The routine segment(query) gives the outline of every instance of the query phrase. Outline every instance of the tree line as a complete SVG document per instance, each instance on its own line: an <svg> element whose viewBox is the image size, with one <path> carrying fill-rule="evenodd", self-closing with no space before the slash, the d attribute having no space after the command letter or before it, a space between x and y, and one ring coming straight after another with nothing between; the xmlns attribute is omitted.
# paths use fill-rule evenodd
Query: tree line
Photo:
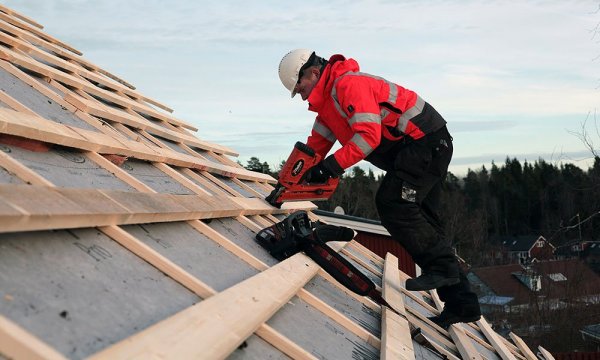
<svg viewBox="0 0 600 360"><path fill-rule="evenodd" d="M554 164L541 159L534 162L521 162L515 158L507 158L504 164L497 165L493 162L490 170L484 166L476 170L469 170L463 178L449 172L445 181L442 199L442 211L448 236L452 239L459 253L473 265L494 265L494 248L500 245L493 242L499 236L542 235L556 247L574 241L598 240L600 235L600 157L595 156L593 166L584 170L572 164ZM337 190L329 200L318 203L320 209L333 211L338 205L349 215L378 220L374 198L383 176L355 167L343 175ZM273 172L267 163L253 157L248 162L247 169L277 176L281 166Z"/></svg>

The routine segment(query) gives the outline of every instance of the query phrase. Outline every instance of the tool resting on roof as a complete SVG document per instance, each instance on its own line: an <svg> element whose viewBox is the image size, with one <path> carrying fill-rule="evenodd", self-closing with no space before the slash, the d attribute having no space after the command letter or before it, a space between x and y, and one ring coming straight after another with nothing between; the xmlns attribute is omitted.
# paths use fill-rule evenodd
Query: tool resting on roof
<svg viewBox="0 0 600 360"><path fill-rule="evenodd" d="M326 271L350 290L362 296L371 296L376 292L374 283L346 259L325 243L329 241L350 241L354 236L354 231L349 228L310 222L306 211L298 211L286 217L283 221L262 230L256 235L257 242L269 252L272 256L281 261L299 252L303 251Z"/></svg>
<svg viewBox="0 0 600 360"><path fill-rule="evenodd" d="M309 147L301 142L297 142L292 152L288 158L280 172L278 183L275 188L266 199L270 204L279 208L283 202L290 201L298 201L303 200L307 201L320 200L326 200L333 194L339 182L338 178L330 178L323 183L314 183L306 182L304 178L307 170L319 163L322 157L317 154Z"/></svg>

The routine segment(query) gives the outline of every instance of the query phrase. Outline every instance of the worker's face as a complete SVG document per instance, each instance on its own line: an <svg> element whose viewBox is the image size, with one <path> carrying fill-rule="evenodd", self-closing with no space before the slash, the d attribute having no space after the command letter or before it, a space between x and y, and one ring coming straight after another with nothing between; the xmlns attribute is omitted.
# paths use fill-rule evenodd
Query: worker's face
<svg viewBox="0 0 600 360"><path fill-rule="evenodd" d="M319 79L320 73L319 69L315 68L310 68L303 72L303 73L295 87L296 93L301 94L302 100L306 101Z"/></svg>

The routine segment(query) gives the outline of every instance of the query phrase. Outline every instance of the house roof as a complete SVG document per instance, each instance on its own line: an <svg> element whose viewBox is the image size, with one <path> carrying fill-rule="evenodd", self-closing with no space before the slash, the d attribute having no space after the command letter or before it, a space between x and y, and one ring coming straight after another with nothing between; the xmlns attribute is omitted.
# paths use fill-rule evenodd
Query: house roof
<svg viewBox="0 0 600 360"><path fill-rule="evenodd" d="M498 236L498 237L493 238L504 246L510 251L529 251L540 237L541 236Z"/></svg>
<svg viewBox="0 0 600 360"><path fill-rule="evenodd" d="M470 269L496 296L509 297L513 298L511 305L525 304L529 302L530 297L541 293L552 299L577 298L600 294L600 277L582 261L577 259L568 260L542 261L536 262L530 266L533 273L541 276L541 289L540 293L534 293L514 275L525 272L523 265L515 264Z"/></svg>
<svg viewBox="0 0 600 360"><path fill-rule="evenodd" d="M245 170L229 157L238 155L235 150L195 136L196 127L174 116L170 107L146 96L129 83L85 59L79 51L43 31L41 24L0 4L0 204L0 358L85 358L101 359L130 358L229 358L236 359L293 358L361 359L412 357L417 359L473 357L500 358L511 354L521 359L532 352L514 333L510 340L500 338L485 321L453 326L449 333L426 319L440 311L442 305L434 292L409 292L402 287L407 275L398 271L397 259L388 254L384 260L355 242L331 244L338 252L370 277L381 290L391 308L349 292L302 252L278 263L253 240L258 231L279 221L292 211L315 209L314 204L306 202L287 203L279 210L263 201L276 181L269 176ZM419 328L419 336L412 341L410 331Z"/></svg>

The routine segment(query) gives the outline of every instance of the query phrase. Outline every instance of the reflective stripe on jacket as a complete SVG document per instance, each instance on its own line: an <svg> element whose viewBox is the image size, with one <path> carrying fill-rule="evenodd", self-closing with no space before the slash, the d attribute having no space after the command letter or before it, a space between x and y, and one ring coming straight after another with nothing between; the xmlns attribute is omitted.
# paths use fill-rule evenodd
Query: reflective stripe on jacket
<svg viewBox="0 0 600 360"><path fill-rule="evenodd" d="M318 113L310 136L306 144L324 157L337 139L343 146L333 154L334 159L343 170L364 159L380 145L382 137L393 142L407 136L418 139L443 127L446 122L439 116L424 116L429 105L414 92L382 78L360 72L358 63L353 59L346 59L341 55L334 55L330 59L321 76L308 98L310 110Z"/></svg>

